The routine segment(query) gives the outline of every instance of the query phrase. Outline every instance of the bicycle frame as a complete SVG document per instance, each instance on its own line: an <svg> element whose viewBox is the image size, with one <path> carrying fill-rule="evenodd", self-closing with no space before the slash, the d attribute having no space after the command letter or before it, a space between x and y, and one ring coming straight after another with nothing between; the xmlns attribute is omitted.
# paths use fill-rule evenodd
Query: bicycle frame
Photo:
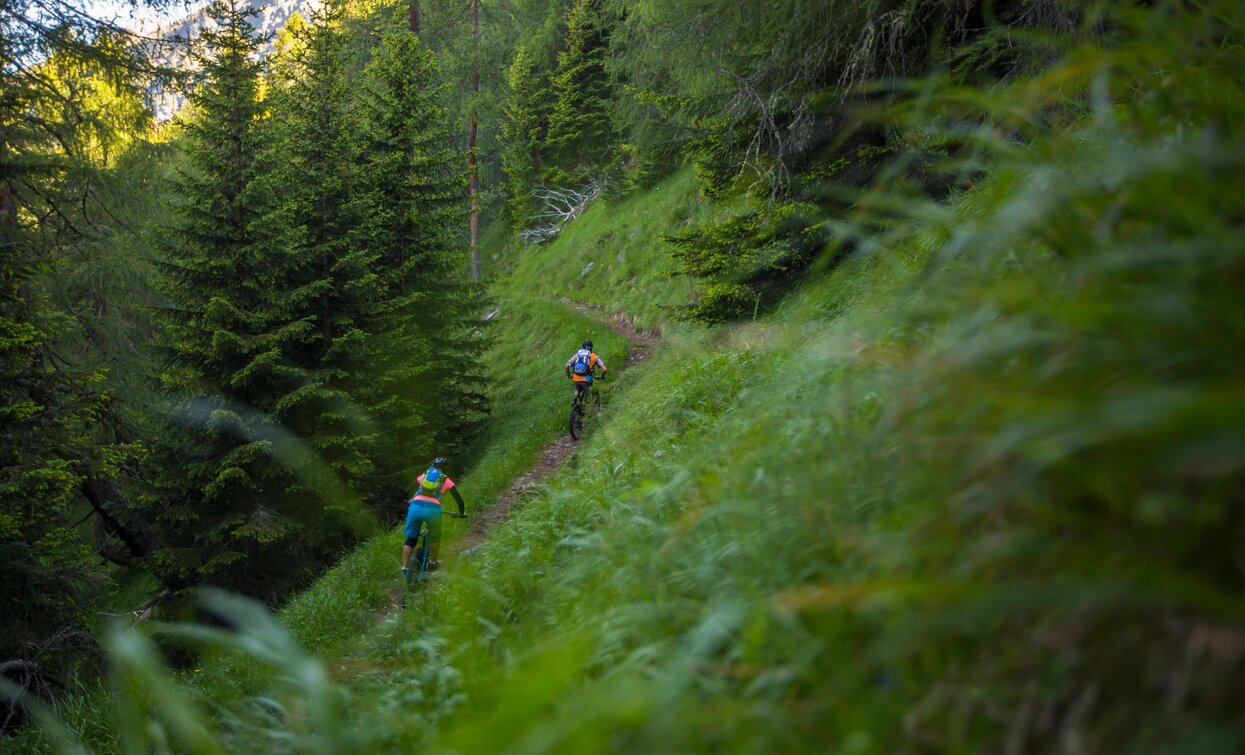
<svg viewBox="0 0 1245 755"><path fill-rule="evenodd" d="M427 565L430 557L429 550L429 541L430 531L426 522L420 522L420 531L415 540L415 545L412 550L412 557L417 562L408 564L409 571L407 579L408 585L413 577L417 581L423 581L427 573Z"/></svg>
<svg viewBox="0 0 1245 755"><path fill-rule="evenodd" d="M571 404L569 420L569 429L572 439L578 440L584 434L584 419L588 405L600 410L601 402L599 391L594 381L590 386L581 388L577 386Z"/></svg>

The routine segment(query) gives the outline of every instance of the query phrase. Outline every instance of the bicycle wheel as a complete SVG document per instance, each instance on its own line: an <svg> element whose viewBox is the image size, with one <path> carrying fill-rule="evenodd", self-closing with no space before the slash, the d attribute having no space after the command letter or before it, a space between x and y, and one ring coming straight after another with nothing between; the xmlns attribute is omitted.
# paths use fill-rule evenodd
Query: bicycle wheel
<svg viewBox="0 0 1245 755"><path fill-rule="evenodd" d="M599 412L601 409L602 404L599 390L594 386L592 389L592 403L594 411Z"/></svg>
<svg viewBox="0 0 1245 755"><path fill-rule="evenodd" d="M416 574L417 581L423 581L427 573L427 566L429 559L429 531L426 525L421 531L416 553L418 566Z"/></svg>
<svg viewBox="0 0 1245 755"><path fill-rule="evenodd" d="M569 431L572 439L578 440L583 434L583 411L577 396L572 402L569 417Z"/></svg>

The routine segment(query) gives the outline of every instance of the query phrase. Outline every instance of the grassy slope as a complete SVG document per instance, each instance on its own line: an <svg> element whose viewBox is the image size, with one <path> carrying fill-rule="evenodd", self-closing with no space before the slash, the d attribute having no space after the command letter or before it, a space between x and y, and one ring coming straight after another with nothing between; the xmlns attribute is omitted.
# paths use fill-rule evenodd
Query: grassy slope
<svg viewBox="0 0 1245 755"><path fill-rule="evenodd" d="M1015 235L1013 209L1038 206L1011 174L944 208L941 221L809 283L776 314L759 323L705 332L668 332L664 349L616 397L608 427L424 601L362 645L367 670L347 682L365 726L385 748L408 746L430 736L455 751L744 750L800 749L890 752L919 740L934 750L968 750L1009 739L1041 741L1060 729L1099 751L1195 738L1211 752L1242 742L1239 722L1154 714L1172 694L1164 682L1138 685L1166 650L1154 621L1165 612L1217 622L1238 615L1213 573L1189 562L1190 549L1230 522L1215 493L1201 501L1199 535L1172 543L1163 535L1189 459L1207 448L1196 430L1170 432L1175 425L1208 420L1205 432L1242 442L1230 414L1213 420L1200 414L1202 380L1232 372L1172 373L1167 360L1213 367L1205 357L1241 341L1241 317L1224 322L1223 293L1171 288L1174 274L1092 256L1074 263L1045 252L1035 235ZM1071 178L1095 158L1090 144L1066 162L1072 201L1086 202ZM1225 323L1219 344L1193 343L1207 318ZM1091 729L1076 719L1076 704L1102 698ZM555 255L553 248L520 264L516 280ZM1051 725L1018 716L1046 705ZM1131 507L1143 489L1161 497L1152 506ZM1171 294L1184 295L1180 318L1171 317ZM1056 201L1044 222L1058 226Z"/></svg>
<svg viewBox="0 0 1245 755"><path fill-rule="evenodd" d="M689 277L671 275L676 266L658 237L704 221L721 210L700 199L692 170L684 168L649 191L638 193L623 201L599 201L566 228L558 238L548 244L510 250L511 269L500 283L507 291L530 296L565 297L603 307L606 311L627 313L642 329L668 323L673 309L688 303L696 287Z"/></svg>
<svg viewBox="0 0 1245 755"><path fill-rule="evenodd" d="M294 634L322 654L341 686L331 693L340 710L316 713L321 686L292 674L286 655L269 655L276 673L240 680L294 714L275 716L229 700L241 671L202 682L230 724L229 747L270 750L276 743L391 752L430 742L459 752L786 750L858 752L1046 750L1232 752L1245 744L1232 702L1241 688L1239 551L1245 391L1240 380L1245 324L1239 305L1242 238L1237 201L1245 192L1240 148L1192 133L1183 144L1101 118L1067 138L1000 161L972 194L921 209L919 224L892 229L757 323L704 331L668 327L660 353L615 386L607 420L564 468L526 499L487 541L401 614L373 624L371 610L392 577L396 537L369 543L281 615ZM597 207L580 221L595 230L587 247L573 235L523 253L500 293L504 313L493 364L514 414L500 414L490 450L460 480L473 501L493 496L559 422L565 385L543 377L581 321L545 299L550 293L623 307L634 289L661 298L665 277L599 286L579 274L585 253L605 262L634 240L613 225L644 229L643 217L621 207L609 216ZM633 199L668 224L691 199L688 191ZM649 272L662 270L658 222L634 248Z"/></svg>
<svg viewBox="0 0 1245 755"><path fill-rule="evenodd" d="M544 445L563 432L568 394L561 366L583 338L591 338L606 364L622 364L629 345L611 329L562 305L559 296L631 314L622 304L633 301L654 302L640 326L653 326L665 320L671 308L685 302L693 287L686 280L655 272L669 269L667 250L646 227L653 225L651 215L664 218L672 225L686 221L697 192L689 170L681 172L660 186L614 206L598 203L558 240L521 252L517 269L494 285L499 301L493 346L486 358L492 383L493 422L481 441L481 458L458 480L470 509L490 508L509 483L532 466ZM357 642L357 635L373 621L375 611L385 604L402 537L395 531L366 543L282 611L282 619L305 647L326 654L342 653ZM462 522L448 519L445 538L450 543L462 529ZM596 276L579 275L588 262L598 263ZM629 238L625 247L616 250L603 240ZM632 261L626 267L608 263L621 254ZM607 400L615 386L608 380L604 385Z"/></svg>

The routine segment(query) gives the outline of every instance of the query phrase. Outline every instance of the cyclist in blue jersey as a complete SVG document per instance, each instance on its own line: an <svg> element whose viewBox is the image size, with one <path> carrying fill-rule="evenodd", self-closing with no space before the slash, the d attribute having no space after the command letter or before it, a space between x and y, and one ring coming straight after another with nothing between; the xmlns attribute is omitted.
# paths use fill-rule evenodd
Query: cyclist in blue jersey
<svg viewBox="0 0 1245 755"><path fill-rule="evenodd" d="M457 505L459 518L465 516L464 502L453 481L440 468L446 459L437 457L427 471L420 475L417 482L417 492L409 502L405 528L406 541L403 547L401 573L404 579L409 576L411 558L422 524L426 523L428 527L428 569L433 571L438 565L442 509L440 498L447 491L451 493Z"/></svg>

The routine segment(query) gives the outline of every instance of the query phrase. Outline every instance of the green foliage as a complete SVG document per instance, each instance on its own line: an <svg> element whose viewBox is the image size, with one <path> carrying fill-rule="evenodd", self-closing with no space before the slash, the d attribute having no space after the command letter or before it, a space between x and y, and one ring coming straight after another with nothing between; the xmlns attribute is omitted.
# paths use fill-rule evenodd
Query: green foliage
<svg viewBox="0 0 1245 755"><path fill-rule="evenodd" d="M179 306L165 311L175 357L164 372L164 384L182 405L168 424L190 423L191 435L182 446L170 444L171 430L158 433L166 477L147 497L163 522L158 564L184 585L206 579L272 600L328 562L369 525L356 507L362 501L387 517L427 457L465 453L488 411L481 389L481 293L460 279L462 251L455 227L462 219L461 182L432 57L409 32L392 27L353 87L348 78L349 44L339 15L315 16L312 24L291 24L288 42L267 81L267 99L258 99L259 65L245 52L257 43L242 12L235 10L209 42L216 56L205 66L206 85L196 94L197 120L190 126L191 156L199 170L183 183L185 218L170 292Z"/></svg>
<svg viewBox="0 0 1245 755"><path fill-rule="evenodd" d="M501 166L506 175L507 209L510 224L513 229L523 228L527 221L537 210L532 194L540 172L540 149L544 139L544 127L549 107L549 87L545 80L546 72L539 67L533 50L528 44L519 43L509 69L507 98L503 107L500 134L503 146L500 158Z"/></svg>
<svg viewBox="0 0 1245 755"><path fill-rule="evenodd" d="M759 312L761 299L766 299L766 309L789 288L796 272L802 271L823 251L828 235L825 223L815 221L820 212L815 206L793 203L767 205L755 211L719 222L706 224L692 231L661 237L675 247L673 255L681 264L683 273L711 280L702 298L686 310L687 317L703 322L721 322Z"/></svg>
<svg viewBox="0 0 1245 755"><path fill-rule="evenodd" d="M363 222L358 243L376 250L364 267L379 272L384 286L371 302L378 322L374 370L362 371L359 389L384 432L382 437L389 468L400 470L402 488L413 481L427 460L438 455L461 458L482 428L488 408L481 356L486 346L481 331L485 305L480 289L462 278L462 260L467 256L458 231L466 217L460 195L465 177L443 103L445 90L435 84L436 66L432 55L411 32L399 28L386 37L365 72L363 104L364 164L362 183Z"/></svg>
<svg viewBox="0 0 1245 755"><path fill-rule="evenodd" d="M626 312L638 327L652 328L667 322L694 294L697 285L690 277L672 275L677 271L670 258L668 245L661 242L658 236L718 217L724 211L699 198L691 170L683 170L660 184L617 203L595 203L551 242L530 246L517 253L517 266L500 284L515 295L538 297L558 296L604 308L605 312Z"/></svg>
<svg viewBox="0 0 1245 755"><path fill-rule="evenodd" d="M274 410L274 418L291 427L334 472L347 481L376 474L374 460L380 437L351 416L359 412L349 383L366 364L371 309L386 296L382 279L373 269L378 252L351 238L366 216L353 191L360 183L358 145L352 137L359 131L346 74L345 39L339 27L340 13L330 5L323 15L314 15L278 71L271 98L271 125L266 128L261 186L265 214L257 225L262 258L275 268L266 307L291 334L280 355L289 366L302 372L301 378L288 382L264 408Z"/></svg>
<svg viewBox="0 0 1245 755"><path fill-rule="evenodd" d="M160 310L157 344L166 356L160 379L169 407L155 418L150 434L155 451L143 504L157 529L160 545L153 557L153 567L165 582L184 587L209 578L259 595L276 596L313 566L309 559L291 558L300 540L309 548L325 547L302 528L298 511L284 491L294 483L291 475L272 459L281 428L263 414L300 374L279 360L301 327L290 327L272 312L270 285L280 280L281 268L257 253L256 226L261 217L256 188L261 106L258 96L260 66L254 57L260 41L247 19L253 12L220 2L211 8L217 28L206 32L202 79L190 98L196 118L186 125L189 169L178 184L178 215L162 285L170 305ZM277 571L258 576L252 559L263 553L283 552Z"/></svg>
<svg viewBox="0 0 1245 755"><path fill-rule="evenodd" d="M478 32L472 29L472 3L455 0L421 0L417 4L420 22L419 40L437 56L439 79L451 88L444 105L461 145L465 142L473 117L478 125L476 148L480 193L478 197L485 225L508 215L507 203L514 195L509 191L510 170L516 167L515 141L507 134L509 114L505 112L512 104L509 76L510 66L520 45L526 48L537 62L537 70L545 86L561 36L562 0L478 0ZM548 103L541 103L538 118L547 118ZM398 6L405 15L411 4L403 3ZM384 11L387 15L392 8L385 6ZM465 152L459 154L465 164Z"/></svg>
<svg viewBox="0 0 1245 755"><path fill-rule="evenodd" d="M92 648L89 613L107 585L107 575L97 567L88 543L80 537L73 522L77 490L89 470L79 460L91 453L85 442L88 425L98 414L101 397L91 384L98 384L100 375L69 375L49 363L56 323L43 294L34 288L37 263L29 257L29 237L9 219L0 234L6 258L0 276L0 440L0 566L7 576L0 598L0 657L37 664L25 678L34 691L43 692L40 673L69 671L75 658L67 650ZM12 678L22 678L19 668Z"/></svg>
<svg viewBox="0 0 1245 755"><path fill-rule="evenodd" d="M616 208L593 207L553 243L523 252L502 291L497 339L486 357L497 407L478 463L459 476L472 510L505 489L558 430L567 393L558 372L566 337L589 324L550 299L549 291L616 307L654 295L680 299L659 276L657 232L683 239L689 265L718 277L708 295L743 304L735 279L788 259L809 226L837 239L815 276L756 322L696 330L667 327L661 352L613 391L604 420L558 473L525 492L507 518L404 610L370 623L398 550L393 534L372 541L283 614L296 636L328 655L339 684L254 606L213 599L212 610L240 630L160 629L209 649L207 670L172 680L140 632L115 641L115 685L97 708L75 705L100 749L266 750L643 751L1049 752L1237 752L1245 743L1238 693L1245 684L1241 573L1245 320L1239 305L1245 236L1243 8L1226 2L1119 5L1101 22L1109 35L1048 39L1041 69L991 84L937 76L909 85L898 106L865 114L888 142L826 151L796 192L815 191L810 174L830 178L819 226L788 200L763 207L703 207L687 170ZM842 175L887 160L863 192ZM949 176L957 194L930 192L929 177ZM1030 4L1035 17L1059 16L1058 5ZM601 264L624 250L637 269Z"/></svg>
<svg viewBox="0 0 1245 755"><path fill-rule="evenodd" d="M105 368L83 322L66 303L80 304L74 275L84 271L84 250L107 241L111 231L96 193L101 191L103 167L129 134L121 135L141 107L132 82L116 79L116 68L134 62L125 42L57 11L14 2L0 9L0 48L5 62L0 84L0 564L6 575L0 593L0 677L31 695L45 697L67 682L82 664L99 659L90 630L114 585L109 571L94 554L94 534L83 524L92 517L79 492L92 479L114 475L125 450L95 428L105 423L110 399ZM13 710L7 700L1 708L7 725ZM34 13L47 12L42 25L31 25Z"/></svg>
<svg viewBox="0 0 1245 755"><path fill-rule="evenodd" d="M604 67L604 58L608 44L608 31L599 12L600 0L573 0L567 10L565 48L558 53L557 68L551 79L554 101L549 115L544 147L545 165L542 183L554 187L580 187L591 177L609 169L615 140L612 132L611 105L614 95L612 82Z"/></svg>

